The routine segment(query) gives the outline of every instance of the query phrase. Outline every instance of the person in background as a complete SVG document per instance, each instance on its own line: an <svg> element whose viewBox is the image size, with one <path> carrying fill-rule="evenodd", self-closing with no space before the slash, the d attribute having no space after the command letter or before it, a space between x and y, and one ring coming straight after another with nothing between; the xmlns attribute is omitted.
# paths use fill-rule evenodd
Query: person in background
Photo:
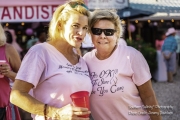
<svg viewBox="0 0 180 120"><path fill-rule="evenodd" d="M166 37L165 32L164 30L159 30L157 33L157 37L155 41L156 57L157 67L155 71L153 72L152 77L153 75L153 80L156 82L163 81L167 81L167 73L166 66L165 64L163 55L161 51L162 46Z"/></svg>
<svg viewBox="0 0 180 120"><path fill-rule="evenodd" d="M33 36L27 41L26 46L26 51L28 51L38 40L38 38L34 36Z"/></svg>
<svg viewBox="0 0 180 120"><path fill-rule="evenodd" d="M38 29L40 30L37 30L37 34L38 40L35 44L37 44L45 42L47 38L46 32L42 29Z"/></svg>
<svg viewBox="0 0 180 120"><path fill-rule="evenodd" d="M175 37L174 37L176 33L176 30L173 28L169 28L167 32L166 31L166 36L167 36L165 40L164 39L164 43L161 50L164 57L165 62L167 70L168 82L173 82L173 72L175 71L176 67L176 57L177 43Z"/></svg>
<svg viewBox="0 0 180 120"><path fill-rule="evenodd" d="M4 60L7 63L0 65L0 74L5 76L2 78L0 78L0 120L19 120L21 119L19 113L18 108L10 103L10 93L11 89L10 85L10 81L12 81L14 82L16 75L17 71L18 72L21 62L20 57L18 53L15 49L11 44L6 43L6 35L0 23L0 60ZM8 31L7 33L9 33ZM10 35L9 37L11 37ZM9 41L9 38L8 39Z"/></svg>
<svg viewBox="0 0 180 120"><path fill-rule="evenodd" d="M16 40L17 38L16 34L14 30L15 29L9 29L8 31L11 33L13 41L12 42L12 46L16 49L19 54L21 59L22 59L22 57L21 53L23 50L17 42Z"/></svg>
<svg viewBox="0 0 180 120"><path fill-rule="evenodd" d="M12 44L13 40L12 35L9 31L5 31L6 39L6 43Z"/></svg>
<svg viewBox="0 0 180 120"><path fill-rule="evenodd" d="M29 113L19 108L18 111L19 109L20 116L22 120L28 119L28 117L31 118ZM6 43L12 44L13 40L12 35L8 30L5 30L6 37L7 39L6 38ZM15 114L14 105L10 103L12 112L12 120L17 120L15 118ZM12 87L14 82L14 80L13 82L10 78L10 86Z"/></svg>
<svg viewBox="0 0 180 120"><path fill-rule="evenodd" d="M156 50L162 51L161 50L162 46L166 37L165 32L164 31L160 31L158 37L159 35L158 39L155 40L155 44Z"/></svg>
<svg viewBox="0 0 180 120"><path fill-rule="evenodd" d="M36 34L37 32L37 38L34 38L34 37L29 40L28 41L26 45L26 50L28 51L32 46L36 44L45 42L47 38L46 31L42 29L39 28L39 30L38 28Z"/></svg>
<svg viewBox="0 0 180 120"><path fill-rule="evenodd" d="M123 45L118 45L118 41L123 33L123 29L119 17L115 11L105 10L96 10L92 12L89 24L92 41L95 47L95 49L90 52L86 53L83 57L87 64L90 74L93 86L92 93L90 97L90 105L92 116L95 120L150 120L161 120L160 109L152 106L158 106L158 104L151 83L151 76L148 64L142 54L137 50L129 46ZM148 114L151 112L155 113L157 114ZM141 115L138 113L142 113Z"/></svg>
<svg viewBox="0 0 180 120"><path fill-rule="evenodd" d="M70 97L71 94L78 91L88 91L90 94L92 90L92 86L87 66L83 59L73 50L80 47L83 40L88 30L88 18L90 14L88 9L83 0L73 0L59 6L54 13L49 27L48 39L47 42L41 43L35 45L28 51L23 60L11 92L10 101L14 104L27 111L31 113L34 120L50 120L54 119L61 120L89 120L89 118L82 118L78 115L89 115L90 111L86 108L80 107L75 107L71 105L72 101ZM31 89L33 93L30 95L28 94Z"/></svg>
<svg viewBox="0 0 180 120"><path fill-rule="evenodd" d="M176 34L175 37L177 44L177 48L176 52L177 54L177 58L178 68L180 68L180 36Z"/></svg>

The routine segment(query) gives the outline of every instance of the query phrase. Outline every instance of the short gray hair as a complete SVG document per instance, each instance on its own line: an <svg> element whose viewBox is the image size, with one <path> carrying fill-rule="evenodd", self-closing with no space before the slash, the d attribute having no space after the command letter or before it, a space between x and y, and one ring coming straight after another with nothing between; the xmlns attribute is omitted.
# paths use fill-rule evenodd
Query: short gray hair
<svg viewBox="0 0 180 120"><path fill-rule="evenodd" d="M124 28L119 17L117 13L117 11L113 10L93 10L95 11L91 12L91 16L89 22L89 27L91 32L91 28L95 25L95 23L101 20L108 20L110 21L114 24L115 28L116 32L117 30L117 38L123 37L124 29Z"/></svg>

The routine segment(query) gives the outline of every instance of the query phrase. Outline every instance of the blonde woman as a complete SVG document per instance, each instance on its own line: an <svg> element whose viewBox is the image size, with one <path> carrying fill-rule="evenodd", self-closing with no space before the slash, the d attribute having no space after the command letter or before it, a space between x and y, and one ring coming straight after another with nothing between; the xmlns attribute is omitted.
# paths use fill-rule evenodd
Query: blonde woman
<svg viewBox="0 0 180 120"><path fill-rule="evenodd" d="M14 81L16 76L17 71L18 72L21 62L20 57L18 53L13 46L7 43L6 42L6 36L4 31L0 23L0 60L6 61L5 62L5 64L1 64L0 67L0 74L5 76L0 78L0 119L7 120L11 120L12 118L16 120L20 120L20 118L18 110L14 105L10 104L10 99L9 101L10 95L10 90L11 92L10 84L10 80Z"/></svg>
<svg viewBox="0 0 180 120"><path fill-rule="evenodd" d="M73 93L79 91L87 91L91 94L92 87L87 66L85 62L81 56L79 56L75 50L76 49L80 48L82 42L87 32L88 28L88 22L89 12L86 6L82 0L73 0L62 5L57 8L53 15L49 28L48 41L43 43L40 43L31 47L27 54L23 59L22 64L16 78L11 95L11 102L15 104L21 108L31 113L34 120L50 120L54 119L61 120L87 120L90 118L82 118L78 115L87 115L91 112L86 108L79 107L75 107L71 105L72 102L70 96ZM31 90L31 95L27 94Z"/></svg>

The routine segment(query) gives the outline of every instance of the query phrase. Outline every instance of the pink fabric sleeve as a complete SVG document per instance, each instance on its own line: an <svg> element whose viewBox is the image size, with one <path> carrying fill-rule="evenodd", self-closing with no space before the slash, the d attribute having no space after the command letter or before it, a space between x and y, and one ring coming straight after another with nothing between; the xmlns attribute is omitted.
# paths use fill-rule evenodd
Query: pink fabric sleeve
<svg viewBox="0 0 180 120"><path fill-rule="evenodd" d="M44 62L42 60L40 55L44 54L42 52L41 54L39 49L30 49L23 59L21 66L16 77L16 79L18 79L31 83L36 87L36 85L37 85L42 74L44 70L45 66ZM39 52L37 52L38 50Z"/></svg>
<svg viewBox="0 0 180 120"><path fill-rule="evenodd" d="M147 63L147 62L144 57L140 52L136 50L134 54L134 51L133 54L130 56L132 56L131 63L132 68L133 72L132 78L134 83L138 86L142 85L143 84L149 80L151 79L151 75L148 64Z"/></svg>

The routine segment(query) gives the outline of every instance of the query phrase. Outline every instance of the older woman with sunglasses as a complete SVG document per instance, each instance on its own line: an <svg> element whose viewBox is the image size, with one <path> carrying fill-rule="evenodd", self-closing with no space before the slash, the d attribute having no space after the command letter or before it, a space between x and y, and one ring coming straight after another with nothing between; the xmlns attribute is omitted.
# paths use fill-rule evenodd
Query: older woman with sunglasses
<svg viewBox="0 0 180 120"><path fill-rule="evenodd" d="M83 40L87 32L88 28L88 22L89 12L86 6L82 0L74 0L58 7L54 13L49 28L49 37L47 42L41 43L34 46L30 49L26 55L23 60L19 71L16 78L11 94L10 98L11 102L23 109L31 113L34 120L89 120L89 118L83 118L78 116L85 115L89 115L90 111L86 108L80 107L75 107L71 105L72 102L70 96L73 93L79 91L87 91L91 94L92 86L87 66L83 58L78 55L75 50L80 47ZM30 91L31 95L28 94Z"/></svg>
<svg viewBox="0 0 180 120"><path fill-rule="evenodd" d="M90 30L92 41L96 49L92 50L91 52L87 53L83 56L88 66L93 86L93 88L90 99L90 106L92 113L92 117L96 120L150 120L161 120L160 111L158 105L151 83L151 76L148 65L146 61L141 53L135 49L131 47L123 45L118 45L118 40L123 32L123 27L121 26L121 22L118 16L114 11L102 10L95 10L92 14L90 21Z"/></svg>

